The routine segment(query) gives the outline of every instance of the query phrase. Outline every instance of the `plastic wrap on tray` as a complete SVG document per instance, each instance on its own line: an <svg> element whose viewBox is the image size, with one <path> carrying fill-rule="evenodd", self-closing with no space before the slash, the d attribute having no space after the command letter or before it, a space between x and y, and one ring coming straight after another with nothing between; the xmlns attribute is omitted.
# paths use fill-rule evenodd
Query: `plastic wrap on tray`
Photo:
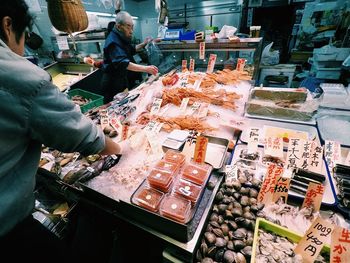
<svg viewBox="0 0 350 263"><path fill-rule="evenodd" d="M176 175L179 169L179 164L171 162L166 161L164 160L160 160L155 166L154 168L159 170L163 170L172 173L170 174Z"/></svg>
<svg viewBox="0 0 350 263"><path fill-rule="evenodd" d="M320 103L322 93L311 93L305 89L288 89L266 88L256 88L251 91L250 96L246 105L246 112L251 115L266 116L264 117L287 119L302 121L310 121L316 113Z"/></svg>
<svg viewBox="0 0 350 263"><path fill-rule="evenodd" d="M175 193L182 196L184 198L190 200L193 204L197 202L197 201L200 196L203 187L186 180L182 179L179 179L175 184L173 188Z"/></svg>
<svg viewBox="0 0 350 263"><path fill-rule="evenodd" d="M275 164L281 167L284 167L285 161L285 160L278 157L267 155L263 155L261 160L261 164L265 165L266 166L270 165L271 164Z"/></svg>
<svg viewBox="0 0 350 263"><path fill-rule="evenodd" d="M185 155L178 151L169 149L164 156L164 160L168 162L176 163L180 165L181 166L185 161Z"/></svg>
<svg viewBox="0 0 350 263"><path fill-rule="evenodd" d="M188 200L178 196L174 195L166 194L168 195L165 195L161 203L160 208L160 214L165 217L169 218L182 223L186 223L188 220L190 215L191 207L191 202Z"/></svg>
<svg viewBox="0 0 350 263"><path fill-rule="evenodd" d="M149 185L156 189L160 190L163 192L168 192L170 188L173 181L174 175L171 173L167 171L164 171L156 169L152 169L147 177L147 178Z"/></svg>
<svg viewBox="0 0 350 263"><path fill-rule="evenodd" d="M256 170L257 166L257 162L249 160L243 159L237 159L236 164L238 166L239 166L253 170Z"/></svg>
<svg viewBox="0 0 350 263"><path fill-rule="evenodd" d="M252 89L251 94L251 98L254 99L269 100L273 101L286 100L298 102L305 102L307 98L308 94L306 89L304 88L300 88L296 89L292 88L268 88L264 87L262 88L256 88Z"/></svg>
<svg viewBox="0 0 350 263"><path fill-rule="evenodd" d="M157 212L159 210L159 206L162 199L164 195L162 192L152 188L145 184L143 184L135 193L132 198L132 202L137 205L153 212Z"/></svg>
<svg viewBox="0 0 350 263"><path fill-rule="evenodd" d="M181 175L182 178L191 182L195 183L199 185L203 185L206 181L211 172L211 168L210 166L205 164L201 165L202 164L196 164L192 162L185 165Z"/></svg>

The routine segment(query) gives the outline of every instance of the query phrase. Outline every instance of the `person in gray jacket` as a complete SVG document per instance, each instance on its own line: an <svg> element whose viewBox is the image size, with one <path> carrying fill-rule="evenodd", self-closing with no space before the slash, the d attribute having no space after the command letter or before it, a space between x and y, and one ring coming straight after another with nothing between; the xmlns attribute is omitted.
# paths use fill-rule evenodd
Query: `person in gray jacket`
<svg viewBox="0 0 350 263"><path fill-rule="evenodd" d="M102 155L117 154L121 151L120 147L110 139L104 136L103 132L89 119L82 114L71 101L52 84L50 75L45 71L22 57L24 52L25 31L31 24L33 19L24 0L0 0L0 7L0 252L0 261L12 252L10 262L19 262L19 260L25 260L29 262L68 262L69 258L58 238L32 217L35 199L33 192L35 188L35 178L40 158L42 145L48 146L64 152L79 152L85 156L98 153Z"/></svg>

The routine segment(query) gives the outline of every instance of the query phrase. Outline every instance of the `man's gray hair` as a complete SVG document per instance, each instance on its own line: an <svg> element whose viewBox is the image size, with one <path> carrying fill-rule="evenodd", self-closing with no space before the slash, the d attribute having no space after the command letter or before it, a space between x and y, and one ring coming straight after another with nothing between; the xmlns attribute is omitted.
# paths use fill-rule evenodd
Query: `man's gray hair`
<svg viewBox="0 0 350 263"><path fill-rule="evenodd" d="M116 25L120 24L122 24L120 25L125 24L126 20L131 19L132 19L131 15L127 12L125 11L121 11L116 14L116 20L115 18L116 24Z"/></svg>

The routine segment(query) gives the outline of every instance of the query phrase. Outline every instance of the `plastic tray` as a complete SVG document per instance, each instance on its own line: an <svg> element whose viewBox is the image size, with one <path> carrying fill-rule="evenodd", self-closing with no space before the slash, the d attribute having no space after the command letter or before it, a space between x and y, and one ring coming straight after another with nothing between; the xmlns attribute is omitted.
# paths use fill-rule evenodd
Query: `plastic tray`
<svg viewBox="0 0 350 263"><path fill-rule="evenodd" d="M68 93L69 98L72 98L74 96L79 95L87 99L91 99L91 102L88 103L84 105L80 106L82 113L84 113L89 110L96 107L103 105L104 96L103 98L103 96L80 89L72 89L74 90L70 90Z"/></svg>
<svg viewBox="0 0 350 263"><path fill-rule="evenodd" d="M322 173L326 178L324 185L325 187L325 191L323 196L322 203L323 205L332 206L336 204L336 200L337 200L334 186L335 182L332 176L330 176L326 167L326 163L323 161ZM234 151L233 156L231 163L231 164L235 163L235 161L240 159L239 155L242 149L247 149L247 145L243 144L237 144ZM257 167L257 170L256 170L260 178L260 173L261 175L263 170L264 172L266 168L266 166L262 165L261 160L263 153L263 148L259 147L258 150L261 157L259 160ZM297 193L290 189L289 192L289 196L302 200L304 199L304 196L298 193ZM287 153L285 150L284 154L286 155ZM262 174L265 175L265 172Z"/></svg>
<svg viewBox="0 0 350 263"><path fill-rule="evenodd" d="M258 218L256 224L254 234L254 239L253 243L252 252L251 263L255 263L256 261L255 260L256 250L258 239L258 230L261 229L277 234L279 236L288 238L291 242L297 243L301 240L302 236L286 228L285 228L261 218ZM330 248L328 245L324 245L322 252L330 254Z"/></svg>
<svg viewBox="0 0 350 263"><path fill-rule="evenodd" d="M350 116L346 116L328 115L317 119L317 125L322 141L328 140L337 141L343 146L350 147L350 138L349 134L350 128Z"/></svg>

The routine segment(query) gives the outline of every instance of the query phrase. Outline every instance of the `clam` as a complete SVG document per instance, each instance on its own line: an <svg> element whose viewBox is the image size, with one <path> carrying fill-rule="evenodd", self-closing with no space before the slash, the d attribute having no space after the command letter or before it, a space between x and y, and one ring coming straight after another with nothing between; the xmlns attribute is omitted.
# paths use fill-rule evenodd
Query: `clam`
<svg viewBox="0 0 350 263"><path fill-rule="evenodd" d="M242 209L240 208L233 208L232 211L232 215L236 217L242 216Z"/></svg>
<svg viewBox="0 0 350 263"><path fill-rule="evenodd" d="M229 240L231 241L228 241L226 246L227 248L228 249L233 251L234 250L234 246L233 241Z"/></svg>
<svg viewBox="0 0 350 263"><path fill-rule="evenodd" d="M234 188L238 191L240 190L242 186L240 182L236 180L237 181L235 181L232 183Z"/></svg>
<svg viewBox="0 0 350 263"><path fill-rule="evenodd" d="M223 249L220 249L216 252L215 257L215 261L218 262L222 262L225 251L225 249L221 248Z"/></svg>
<svg viewBox="0 0 350 263"><path fill-rule="evenodd" d="M213 233L207 232L206 231L204 235L205 239L209 245L211 245L215 244L216 240L216 237Z"/></svg>
<svg viewBox="0 0 350 263"><path fill-rule="evenodd" d="M209 223L206 228L206 232L211 232L213 228Z"/></svg>
<svg viewBox="0 0 350 263"><path fill-rule="evenodd" d="M209 223L212 227L216 228L220 228L220 224L216 221L210 221Z"/></svg>
<svg viewBox="0 0 350 263"><path fill-rule="evenodd" d="M255 198L258 196L258 191L256 189L252 188L250 188L249 191L249 196Z"/></svg>
<svg viewBox="0 0 350 263"><path fill-rule="evenodd" d="M241 196L241 194L237 192L236 192L232 195L236 200L240 200L239 199Z"/></svg>
<svg viewBox="0 0 350 263"><path fill-rule="evenodd" d="M218 214L216 213L212 213L210 217L210 221L217 221L218 217Z"/></svg>
<svg viewBox="0 0 350 263"><path fill-rule="evenodd" d="M250 198L249 199L249 204L252 205L256 205L257 203L257 199L252 197Z"/></svg>
<svg viewBox="0 0 350 263"><path fill-rule="evenodd" d="M214 257L217 250L216 246L211 246L213 247L209 247L208 250L207 256L210 257Z"/></svg>
<svg viewBox="0 0 350 263"><path fill-rule="evenodd" d="M222 237L223 239L224 235L221 229L219 228L215 228L211 231L218 237Z"/></svg>
<svg viewBox="0 0 350 263"><path fill-rule="evenodd" d="M215 203L214 205L212 211L217 214L218 214L219 210L218 211L218 207Z"/></svg>
<svg viewBox="0 0 350 263"><path fill-rule="evenodd" d="M246 245L244 241L242 240L233 240L234 247L235 251L239 251L245 247Z"/></svg>
<svg viewBox="0 0 350 263"><path fill-rule="evenodd" d="M237 253L236 254L235 259L235 263L245 263L247 262L245 257L244 256L244 255L239 252Z"/></svg>
<svg viewBox="0 0 350 263"><path fill-rule="evenodd" d="M242 254L247 257L250 258L252 254L252 247L250 246L245 246L241 251Z"/></svg>
<svg viewBox="0 0 350 263"><path fill-rule="evenodd" d="M218 248L221 248L226 246L227 242L224 238L217 237L219 238L216 238L215 246Z"/></svg>
<svg viewBox="0 0 350 263"><path fill-rule="evenodd" d="M220 225L224 223L224 217L221 215L218 216L218 221L217 221Z"/></svg>
<svg viewBox="0 0 350 263"><path fill-rule="evenodd" d="M231 202L231 198L230 200L229 196L225 195L222 201L220 202L224 204L229 204Z"/></svg>
<svg viewBox="0 0 350 263"><path fill-rule="evenodd" d="M239 228L233 232L233 235L234 239L241 240L245 239L247 235L247 231L248 232L245 228Z"/></svg>
<svg viewBox="0 0 350 263"><path fill-rule="evenodd" d="M223 256L223 262L226 263L234 263L235 261L235 254L234 252L230 250L226 250Z"/></svg>
<svg viewBox="0 0 350 263"><path fill-rule="evenodd" d="M229 226L225 223L221 225L221 229L224 235L227 236L229 231Z"/></svg>
<svg viewBox="0 0 350 263"><path fill-rule="evenodd" d="M242 209L243 211L243 213L250 212L250 206L247 206Z"/></svg>
<svg viewBox="0 0 350 263"><path fill-rule="evenodd" d="M240 203L242 206L248 206L250 204L249 199L247 196L241 196Z"/></svg>
<svg viewBox="0 0 350 263"><path fill-rule="evenodd" d="M229 220L234 218L234 217L230 210L226 210L225 213L225 218Z"/></svg>
<svg viewBox="0 0 350 263"><path fill-rule="evenodd" d="M218 207L219 214L224 214L226 209L227 209L228 205L224 204L219 204Z"/></svg>
<svg viewBox="0 0 350 263"><path fill-rule="evenodd" d="M244 214L243 212L243 217L247 219L254 220L256 219L256 216L251 212L245 212Z"/></svg>
<svg viewBox="0 0 350 263"><path fill-rule="evenodd" d="M207 256L206 255L208 252L208 247L206 243L204 242L202 242L200 248L201 253L203 256Z"/></svg>
<svg viewBox="0 0 350 263"><path fill-rule="evenodd" d="M229 222L228 220L228 225L230 229L235 230L238 228L237 223L234 221L230 220Z"/></svg>
<svg viewBox="0 0 350 263"><path fill-rule="evenodd" d="M240 187L242 188L238 191L243 195L248 195L249 193L250 188L248 187Z"/></svg>
<svg viewBox="0 0 350 263"><path fill-rule="evenodd" d="M207 257L205 258L200 262L203 263L214 263L214 261L210 258Z"/></svg>
<svg viewBox="0 0 350 263"><path fill-rule="evenodd" d="M217 202L221 202L219 201L223 200L224 196L222 192L223 191L218 191L218 192L215 197L215 199Z"/></svg>

